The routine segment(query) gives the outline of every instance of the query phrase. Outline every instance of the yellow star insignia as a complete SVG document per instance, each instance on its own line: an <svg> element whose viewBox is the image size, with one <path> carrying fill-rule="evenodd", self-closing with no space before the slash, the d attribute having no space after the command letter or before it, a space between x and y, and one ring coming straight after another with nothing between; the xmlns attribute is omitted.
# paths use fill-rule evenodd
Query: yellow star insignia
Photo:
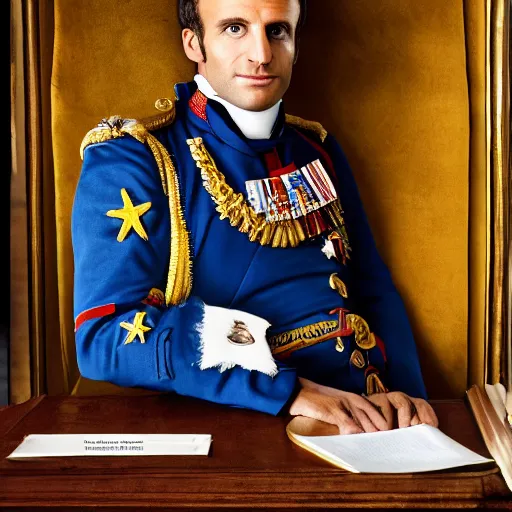
<svg viewBox="0 0 512 512"><path fill-rule="evenodd" d="M117 210L111 210L107 212L107 216L122 219L123 223L117 237L118 242L122 242L129 232L132 227L140 237L146 241L149 239L140 221L140 217L149 210L151 206L151 202L147 202L136 206L134 206L125 188L122 188L121 191L124 207Z"/></svg>
<svg viewBox="0 0 512 512"><path fill-rule="evenodd" d="M145 343L144 333L149 331L152 329L142 324L146 312L137 312L133 321L133 325L127 322L121 322L120 326L127 330L129 333L124 343L125 345L133 342L138 335L141 343Z"/></svg>

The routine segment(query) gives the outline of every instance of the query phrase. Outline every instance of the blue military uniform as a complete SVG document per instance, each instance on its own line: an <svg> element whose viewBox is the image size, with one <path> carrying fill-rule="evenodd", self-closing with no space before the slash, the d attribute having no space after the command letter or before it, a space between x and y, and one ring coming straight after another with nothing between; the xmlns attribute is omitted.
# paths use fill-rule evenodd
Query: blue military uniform
<svg viewBox="0 0 512 512"><path fill-rule="evenodd" d="M72 216L72 237L75 261L75 309L77 356L81 374L91 379L174 392L224 404L278 414L295 395L298 376L347 391L369 394L387 389L404 391L412 396L427 398L416 349L403 303L377 251L349 165L337 141L318 124L285 115L282 105L270 139L247 140L219 102L207 100L193 82L176 85L176 101L161 117L141 122L110 117L88 133L82 145L83 166L76 192ZM205 365L206 351L217 313L234 311L233 321L244 312L266 321L266 337L275 369L267 371L251 365L253 342L233 338L232 348L216 350L219 364ZM221 360L231 349L242 355L243 363Z"/></svg>

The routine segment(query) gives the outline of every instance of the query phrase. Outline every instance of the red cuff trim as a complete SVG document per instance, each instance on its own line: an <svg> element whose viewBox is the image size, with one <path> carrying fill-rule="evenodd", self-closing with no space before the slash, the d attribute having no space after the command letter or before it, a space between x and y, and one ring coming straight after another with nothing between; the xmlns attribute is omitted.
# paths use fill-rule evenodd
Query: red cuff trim
<svg viewBox="0 0 512 512"><path fill-rule="evenodd" d="M115 304L109 304L107 305L101 306L89 309L84 311L77 316L75 320L75 333L81 325L86 321L91 319L103 317L115 313Z"/></svg>

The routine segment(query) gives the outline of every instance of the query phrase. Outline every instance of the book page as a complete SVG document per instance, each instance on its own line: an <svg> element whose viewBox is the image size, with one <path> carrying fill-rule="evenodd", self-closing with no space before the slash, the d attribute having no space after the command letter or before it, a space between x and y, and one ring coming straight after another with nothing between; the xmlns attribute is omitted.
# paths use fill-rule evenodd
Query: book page
<svg viewBox="0 0 512 512"><path fill-rule="evenodd" d="M485 390L496 412L498 417L503 424L507 424L507 413L505 404L506 398L506 389L502 384L498 383L493 385L485 384Z"/></svg>
<svg viewBox="0 0 512 512"><path fill-rule="evenodd" d="M497 463L508 486L512 491L512 430L500 420L492 403L485 389L477 385L473 385L467 392L467 396L475 419L483 438L489 452Z"/></svg>
<svg viewBox="0 0 512 512"><path fill-rule="evenodd" d="M350 471L365 473L405 473L431 471L482 463L492 462L494 460L485 458L463 446L446 435L436 428L428 425L419 425L411 427L378 432L347 435L319 436L305 436L293 434L298 443L308 447L318 454L322 455Z"/></svg>

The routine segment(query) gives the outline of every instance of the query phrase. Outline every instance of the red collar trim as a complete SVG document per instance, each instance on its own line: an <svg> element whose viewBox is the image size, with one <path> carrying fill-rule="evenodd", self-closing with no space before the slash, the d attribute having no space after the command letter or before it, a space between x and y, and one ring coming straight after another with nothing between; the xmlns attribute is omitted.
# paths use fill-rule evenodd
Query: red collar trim
<svg viewBox="0 0 512 512"><path fill-rule="evenodd" d="M201 91L197 90L192 96L189 101L189 106L193 113L197 115L197 116L207 122L206 107L208 99Z"/></svg>

